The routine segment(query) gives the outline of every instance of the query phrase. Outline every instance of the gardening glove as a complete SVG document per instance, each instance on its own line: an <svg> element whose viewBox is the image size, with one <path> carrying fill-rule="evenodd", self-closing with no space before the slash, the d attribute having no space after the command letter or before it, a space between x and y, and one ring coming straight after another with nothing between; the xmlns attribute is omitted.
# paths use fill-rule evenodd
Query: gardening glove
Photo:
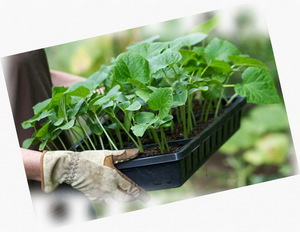
<svg viewBox="0 0 300 232"><path fill-rule="evenodd" d="M134 158L138 153L138 149L127 149L129 150L112 151L108 150L75 152L69 151L48 151L44 152L41 158L41 176L42 190L47 193L52 191L57 188L60 184L65 183L82 192L91 200L101 204L108 204L115 200L122 202L127 202L139 199L145 202L149 200L149 195L141 188L130 179L119 171L114 165Z"/></svg>

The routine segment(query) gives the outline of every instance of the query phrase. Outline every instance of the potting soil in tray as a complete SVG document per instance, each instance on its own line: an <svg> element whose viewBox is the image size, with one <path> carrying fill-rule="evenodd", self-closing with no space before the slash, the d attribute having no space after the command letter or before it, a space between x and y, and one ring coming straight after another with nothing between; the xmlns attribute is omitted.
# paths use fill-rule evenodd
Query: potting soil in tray
<svg viewBox="0 0 300 232"><path fill-rule="evenodd" d="M145 152L149 149L152 150L153 154L141 153L136 159L119 164L116 165L117 168L139 185L147 191L179 187L186 182L192 174L202 166L240 127L241 113L243 107L246 103L245 98L239 97L228 107L222 112L222 114L207 125L202 125L199 133L193 139L181 139L169 142L171 152L167 154L160 154L159 149L153 145L145 145Z"/></svg>

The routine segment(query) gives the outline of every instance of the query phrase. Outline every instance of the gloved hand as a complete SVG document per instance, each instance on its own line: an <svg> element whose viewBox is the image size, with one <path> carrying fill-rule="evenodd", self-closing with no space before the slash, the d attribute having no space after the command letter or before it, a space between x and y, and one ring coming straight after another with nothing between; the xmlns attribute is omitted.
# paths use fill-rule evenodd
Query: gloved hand
<svg viewBox="0 0 300 232"><path fill-rule="evenodd" d="M138 149L127 149L129 150L112 151L108 150L75 152L69 151L48 151L44 152L41 158L41 176L42 188L44 192L50 192L57 188L59 184L66 183L70 185L74 188L82 192L91 200L101 204L109 204L111 201L116 200L122 202L127 202L139 199L145 202L149 200L149 195L141 188L116 168L115 168L114 164L132 159L138 154Z"/></svg>

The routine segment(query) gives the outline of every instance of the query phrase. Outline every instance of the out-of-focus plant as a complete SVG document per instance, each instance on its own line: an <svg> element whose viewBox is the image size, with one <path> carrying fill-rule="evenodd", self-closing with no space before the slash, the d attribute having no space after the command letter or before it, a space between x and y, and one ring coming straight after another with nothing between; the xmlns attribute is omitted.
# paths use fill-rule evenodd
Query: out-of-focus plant
<svg viewBox="0 0 300 232"><path fill-rule="evenodd" d="M292 171L288 158L289 151L292 145L291 138L289 134L289 125L284 106L280 104L275 105L261 106L255 107L250 110L247 116L242 119L240 130L221 148L221 152L227 155L226 160L229 166L233 168L237 177L237 187L264 181L289 175ZM271 169L273 173L269 173Z"/></svg>

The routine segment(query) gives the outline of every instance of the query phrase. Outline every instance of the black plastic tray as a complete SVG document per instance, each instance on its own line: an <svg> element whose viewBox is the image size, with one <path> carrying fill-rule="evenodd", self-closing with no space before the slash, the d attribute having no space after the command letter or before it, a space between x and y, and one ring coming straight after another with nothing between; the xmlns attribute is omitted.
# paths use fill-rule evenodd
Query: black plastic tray
<svg viewBox="0 0 300 232"><path fill-rule="evenodd" d="M147 191L165 189L179 187L185 183L195 171L199 169L240 127L241 115L242 108L246 103L246 98L238 97L220 116L209 125L197 136L192 139L178 140L169 143L178 143L182 144L182 148L178 152L149 157L139 158L123 163L116 165L118 169Z"/></svg>

